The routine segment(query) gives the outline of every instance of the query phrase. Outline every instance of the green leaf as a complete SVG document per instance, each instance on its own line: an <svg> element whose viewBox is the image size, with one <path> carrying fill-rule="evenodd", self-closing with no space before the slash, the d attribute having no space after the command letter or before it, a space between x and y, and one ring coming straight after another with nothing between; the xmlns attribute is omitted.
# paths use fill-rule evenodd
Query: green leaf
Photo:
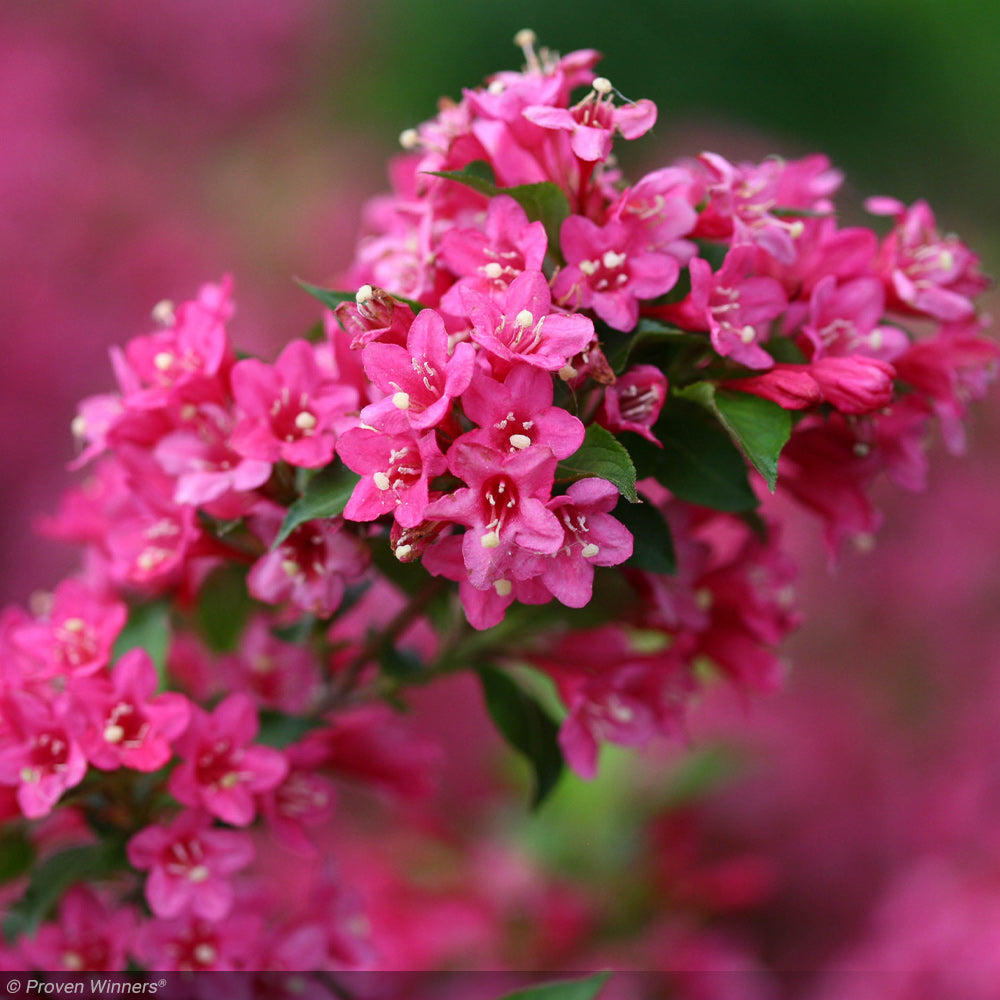
<svg viewBox="0 0 1000 1000"><path fill-rule="evenodd" d="M771 492L775 491L778 469L778 459L781 451L791 434L792 424L791 414L773 401L748 393L717 390L714 399L715 406L726 428L751 462L764 478Z"/></svg>
<svg viewBox="0 0 1000 1000"><path fill-rule="evenodd" d="M91 883L126 867L124 843L114 839L105 839L96 844L67 849L52 856L33 870L30 883L23 897L9 909L3 921L3 934L9 941L22 934L33 935L41 924L50 914L66 891L76 883L84 882Z"/></svg>
<svg viewBox="0 0 1000 1000"><path fill-rule="evenodd" d="M302 495L290 507L272 547L274 549L281 545L295 529L308 521L335 517L341 514L361 477L338 461L311 476Z"/></svg>
<svg viewBox="0 0 1000 1000"><path fill-rule="evenodd" d="M680 346L694 346L702 348L708 346L704 336L700 336L660 322L646 318L639 321L634 333L622 337L612 344L604 344L605 354L615 373L620 374L626 370L634 353L659 346L675 347Z"/></svg>
<svg viewBox="0 0 1000 1000"><path fill-rule="evenodd" d="M217 568L206 580L199 592L196 614L196 620L201 634L212 651L223 653L234 651L245 626L253 603L247 589L245 568L231 563Z"/></svg>
<svg viewBox="0 0 1000 1000"><path fill-rule="evenodd" d="M130 611L124 627L113 646L112 661L115 661L128 651L138 648L144 649L150 656L156 666L161 688L165 686L165 670L166 656L170 640L169 605L164 601L152 601L134 606Z"/></svg>
<svg viewBox="0 0 1000 1000"><path fill-rule="evenodd" d="M564 768L563 757L557 741L558 726L537 701L506 674L492 667L485 666L478 669L488 711L498 729L508 743L526 757L533 769L535 784L531 808L538 808L555 787Z"/></svg>
<svg viewBox="0 0 1000 1000"><path fill-rule="evenodd" d="M325 724L323 720L296 715L290 715L274 710L260 711L260 728L256 742L278 749L283 749L315 729L320 728Z"/></svg>
<svg viewBox="0 0 1000 1000"><path fill-rule="evenodd" d="M343 302L356 302L356 292L329 290L295 278L297 284L305 291L333 311ZM416 313L425 308L424 303L395 294L390 293L395 300L408 306Z"/></svg>
<svg viewBox="0 0 1000 1000"><path fill-rule="evenodd" d="M618 487L621 494L632 503L638 503L636 488L636 470L628 451L612 433L597 424L592 424L586 431L583 443L575 453L557 464L556 480L573 481L589 477L598 477L609 481Z"/></svg>
<svg viewBox="0 0 1000 1000"><path fill-rule="evenodd" d="M710 382L699 382L686 387L680 394L701 404L720 420L732 439L764 478L770 490L774 492L777 476L778 457L791 432L792 424L791 414L772 401L747 393L719 389Z"/></svg>
<svg viewBox="0 0 1000 1000"><path fill-rule="evenodd" d="M448 171L428 171L429 175L456 181L489 197L494 196L499 190L496 184L495 175L491 165L485 161L472 161L460 170Z"/></svg>
<svg viewBox="0 0 1000 1000"><path fill-rule="evenodd" d="M494 173L490 165L483 161L473 161L460 170L455 171L429 172L432 176L453 180L491 198L499 194L505 194L515 199L525 211L530 221L541 221L547 233L549 250L554 257L560 257L560 231L562 223L570 215L570 205L565 192L554 182L548 181L505 188L497 186Z"/></svg>
<svg viewBox="0 0 1000 1000"><path fill-rule="evenodd" d="M355 293L351 292L331 290L323 288L295 278L297 284L305 291L330 309L335 310L337 306L346 301L352 302L356 301Z"/></svg>
<svg viewBox="0 0 1000 1000"><path fill-rule="evenodd" d="M600 992L611 975L611 972L603 972L580 979L557 980L524 988L505 995L501 1000L593 1000Z"/></svg>
<svg viewBox="0 0 1000 1000"><path fill-rule="evenodd" d="M8 824L0 833L0 885L5 884L26 873L34 862L36 854L34 846L22 825Z"/></svg>
<svg viewBox="0 0 1000 1000"><path fill-rule="evenodd" d="M515 199L525 211L530 221L541 221L547 233L549 253L561 260L560 232L562 224L570 213L569 201L563 190L555 182L547 181L538 183L499 189L499 193L507 194Z"/></svg>
<svg viewBox="0 0 1000 1000"><path fill-rule="evenodd" d="M635 461L638 478L653 477L678 497L692 503L721 511L738 512L752 509L759 503L749 483L744 458L718 419L703 406L691 400L670 395L652 432L663 445L662 450L638 435L630 435L628 450Z"/></svg>
<svg viewBox="0 0 1000 1000"><path fill-rule="evenodd" d="M677 571L676 555L669 525L659 509L646 500L634 505L620 500L613 513L633 535L634 541L633 555L623 564L651 572L672 575Z"/></svg>

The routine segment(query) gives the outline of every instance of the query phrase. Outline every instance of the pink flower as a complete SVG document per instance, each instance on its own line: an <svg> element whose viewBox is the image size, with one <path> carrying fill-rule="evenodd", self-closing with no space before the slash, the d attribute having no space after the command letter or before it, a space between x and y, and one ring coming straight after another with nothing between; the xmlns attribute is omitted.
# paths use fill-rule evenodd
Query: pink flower
<svg viewBox="0 0 1000 1000"><path fill-rule="evenodd" d="M529 222L523 208L512 198L506 195L497 195L490 200L485 220L481 229L451 229L442 236L439 253L440 259L460 280L460 284L482 294L502 293L514 278L526 271L541 271L547 248L547 237L541 221ZM449 306L449 302L461 306L453 288L442 298L442 306L449 311L461 311Z"/></svg>
<svg viewBox="0 0 1000 1000"><path fill-rule="evenodd" d="M453 399L465 391L474 373L476 350L469 342L458 343L449 355L448 336L442 317L432 309L421 310L410 327L405 348L389 343L371 343L364 349L363 358L367 375L386 395L385 399L365 407L361 414L362 421L367 425L394 432L411 427L416 430L425 430L440 424L450 412Z"/></svg>
<svg viewBox="0 0 1000 1000"><path fill-rule="evenodd" d="M51 609L44 619L23 624L12 631L12 639L16 646L46 665L45 671L52 674L82 676L94 674L109 662L113 645L126 620L127 610L122 602L98 594L79 580L67 579L59 584L53 593Z"/></svg>
<svg viewBox="0 0 1000 1000"><path fill-rule="evenodd" d="M651 129L656 121L657 109L654 103L644 98L617 108L613 102L613 87L605 78L598 78L593 81L591 91L571 109L536 105L525 108L522 113L525 118L543 128L570 132L572 152L581 160L589 162L606 160L611 151L614 133L619 133L629 140L640 137Z"/></svg>
<svg viewBox="0 0 1000 1000"><path fill-rule="evenodd" d="M504 577L521 551L539 554L553 553L562 545L564 533L559 521L545 506L552 488L556 459L549 449L533 447L510 454L503 454L476 443L457 441L448 452L449 470L469 484L431 503L426 510L426 516L465 524L469 529L463 536L463 554L472 586L483 589Z"/></svg>
<svg viewBox="0 0 1000 1000"><path fill-rule="evenodd" d="M117 902L111 906L87 886L77 885L68 890L60 903L57 920L43 924L33 937L25 936L18 942L34 968L55 972L124 972L133 942L137 923L135 908Z"/></svg>
<svg viewBox="0 0 1000 1000"><path fill-rule="evenodd" d="M542 568L540 580L562 604L579 609L589 604L592 595L594 568L598 566L615 566L632 556L633 540L631 533L609 513L619 501L619 492L615 485L600 478L586 478L572 484L565 495L553 497L546 506L560 520L564 533L563 544L554 554L537 557Z"/></svg>
<svg viewBox="0 0 1000 1000"><path fill-rule="evenodd" d="M368 428L354 428L343 435L338 445L341 458L348 467L362 476L344 510L344 518L353 521L369 521L391 512L397 523L406 528L416 527L424 518L429 498L429 485L431 480L445 471L448 463L439 450L434 433L425 433L416 438L411 434L384 434Z"/></svg>
<svg viewBox="0 0 1000 1000"><path fill-rule="evenodd" d="M262 918L255 913L235 913L216 921L209 921L193 914L188 913L168 920L154 920L143 925L136 937L135 954L147 967L162 971L196 972L249 970L257 967L255 959L263 945Z"/></svg>
<svg viewBox="0 0 1000 1000"><path fill-rule="evenodd" d="M222 701L210 715L194 705L190 726L177 743L177 752L184 759L170 775L168 786L171 793L183 804L205 810L222 820L236 826L247 826L255 816L254 795L274 788L285 778L288 766L283 753L269 747L251 744L259 729L257 713L250 696L235 692Z"/></svg>
<svg viewBox="0 0 1000 1000"><path fill-rule="evenodd" d="M735 379L722 383L722 388L750 393L775 402L784 409L791 410L805 409L819 404L823 398L818 384L811 374L807 365L778 364L761 375Z"/></svg>
<svg viewBox="0 0 1000 1000"><path fill-rule="evenodd" d="M190 704L183 695L168 691L153 698L159 682L155 666L146 650L135 649L123 654L111 672L111 692L96 705L91 698L89 708L94 720L83 736L83 745L91 764L108 771L123 766L139 771L152 772L164 766L172 757L171 743L187 728L190 716Z"/></svg>
<svg viewBox="0 0 1000 1000"><path fill-rule="evenodd" d="M677 282L680 266L675 256L649 248L649 238L644 227L613 219L602 226L580 215L572 215L566 219L561 228L560 241L567 263L553 281L553 297L564 307L576 309L592 308L597 315L616 330L627 331L635 327L638 317L640 300L654 298L669 291Z"/></svg>
<svg viewBox="0 0 1000 1000"><path fill-rule="evenodd" d="M47 815L64 792L82 782L87 769L86 758L79 742L80 723L73 715L69 703L62 699L50 704L24 691L13 691L0 698L0 720L4 724L0 731L0 784L15 786L17 801L24 815L32 820Z"/></svg>
<svg viewBox="0 0 1000 1000"><path fill-rule="evenodd" d="M357 579L368 565L369 553L361 540L344 530L345 520L338 518L309 521L294 529L280 545L273 548L255 562L248 575L248 587L251 595L264 603L280 605L286 602L301 611L327 617L333 614L342 600L347 582ZM283 514L282 509L263 501L254 510L250 519L251 529L268 545L275 539Z"/></svg>
<svg viewBox="0 0 1000 1000"><path fill-rule="evenodd" d="M466 290L463 297L473 325L471 337L500 362L496 367L502 372L508 370L514 361L521 361L550 372L556 372L565 367L573 356L585 350L595 338L591 319L578 315L568 315L551 312L551 295L548 283L540 272L525 272L513 280L502 303L498 305L489 298Z"/></svg>
<svg viewBox="0 0 1000 1000"><path fill-rule="evenodd" d="M809 367L809 372L818 385L825 401L844 413L859 414L872 412L889 404L893 397L895 371L892 365L874 358L863 356L838 357L828 356L815 360Z"/></svg>
<svg viewBox="0 0 1000 1000"><path fill-rule="evenodd" d="M547 373L533 366L518 364L500 382L479 370L462 398L462 406L466 416L477 424L479 428L465 433L459 440L480 443L504 453L514 453L536 445L548 447L558 460L567 458L579 448L583 441L585 430L580 420L561 407L553 405L553 380Z"/></svg>
<svg viewBox="0 0 1000 1000"><path fill-rule="evenodd" d="M649 365L637 365L630 368L611 385L606 387L601 405L596 417L598 423L615 433L622 431L631 431L662 447L651 430L662 410L668 391L668 381L659 368Z"/></svg>
<svg viewBox="0 0 1000 1000"><path fill-rule="evenodd" d="M231 447L248 458L274 463L281 459L299 467L318 468L332 460L337 429L349 412L358 405L355 390L332 380L319 366L312 346L304 340L294 340L285 347L273 366L251 358L238 362L232 370L233 395L243 415L232 432Z"/></svg>
<svg viewBox="0 0 1000 1000"><path fill-rule="evenodd" d="M768 339L767 323L780 315L787 306L787 299L779 283L771 278L753 276L755 253L752 247L738 246L729 251L720 270L715 274L706 260L696 258L690 262L690 269L692 289L690 299L692 312L701 312L710 331L713 346L718 353L751 368L762 369L773 366L773 359L759 344Z"/></svg>
<svg viewBox="0 0 1000 1000"><path fill-rule="evenodd" d="M233 902L233 889L228 876L250 864L254 856L253 844L248 834L214 828L208 814L185 810L168 825L154 825L146 827L130 839L127 847L129 862L136 869L149 872L145 886L145 896L154 914L162 920L188 913L214 922L230 913Z"/></svg>
<svg viewBox="0 0 1000 1000"><path fill-rule="evenodd" d="M988 288L988 281L978 270L979 258L954 236L941 237L937 230L934 214L924 201L918 201L908 208L894 199L876 197L866 201L866 208L875 214L895 216L896 226L882 244L875 267L886 284L890 307L904 312L922 314L944 321L966 320L976 311L971 298Z"/></svg>

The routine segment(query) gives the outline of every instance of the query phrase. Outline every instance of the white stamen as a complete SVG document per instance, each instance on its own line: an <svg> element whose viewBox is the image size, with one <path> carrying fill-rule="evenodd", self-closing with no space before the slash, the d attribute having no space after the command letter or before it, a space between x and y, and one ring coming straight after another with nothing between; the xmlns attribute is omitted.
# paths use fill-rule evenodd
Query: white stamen
<svg viewBox="0 0 1000 1000"><path fill-rule="evenodd" d="M589 260L581 260L578 265L582 273L589 277L594 275L598 268L600 262Z"/></svg>
<svg viewBox="0 0 1000 1000"><path fill-rule="evenodd" d="M175 308L173 302L169 300L162 300L154 306L152 313L152 318L158 324L164 326L172 326L175 321Z"/></svg>
<svg viewBox="0 0 1000 1000"><path fill-rule="evenodd" d="M360 287L356 293L356 302L358 305L362 305L370 301L373 296L373 287L369 284L365 284Z"/></svg>
<svg viewBox="0 0 1000 1000"><path fill-rule="evenodd" d="M384 491L389 489L391 485L391 481L388 475L384 472L376 472L373 476L374 483L379 490Z"/></svg>
<svg viewBox="0 0 1000 1000"><path fill-rule="evenodd" d="M744 344L751 344L755 339L756 335L756 331L754 327L750 325L745 325L739 332L739 337Z"/></svg>
<svg viewBox="0 0 1000 1000"><path fill-rule="evenodd" d="M523 450L531 445L531 440L528 436L521 434L514 434L509 437L509 442L512 447L519 450Z"/></svg>
<svg viewBox="0 0 1000 1000"><path fill-rule="evenodd" d="M306 432L314 430L318 422L316 417L310 411L300 411L297 415L294 422L298 429Z"/></svg>
<svg viewBox="0 0 1000 1000"><path fill-rule="evenodd" d="M156 354L153 359L153 363L156 368L161 371L165 371L169 369L174 362L175 358L171 353L164 351Z"/></svg>
<svg viewBox="0 0 1000 1000"><path fill-rule="evenodd" d="M537 39L535 32L532 29L526 28L518 31L514 37L514 44L522 48L532 46L536 43Z"/></svg>
<svg viewBox="0 0 1000 1000"><path fill-rule="evenodd" d="M206 942L202 942L197 945L194 950L194 957L199 964L204 965L213 964L217 958L217 950L210 944Z"/></svg>
<svg viewBox="0 0 1000 1000"><path fill-rule="evenodd" d="M600 551L599 546L593 543L589 543L582 548L581 555L585 558L591 558L597 555Z"/></svg>
<svg viewBox="0 0 1000 1000"><path fill-rule="evenodd" d="M622 265L627 260L627 255L623 253L617 253L611 250L607 250L603 255L602 259L605 266L609 269L614 269Z"/></svg>
<svg viewBox="0 0 1000 1000"><path fill-rule="evenodd" d="M524 309L519 312L515 318L515 324L520 327L528 327L533 325L535 321L533 314L528 309Z"/></svg>
<svg viewBox="0 0 1000 1000"><path fill-rule="evenodd" d="M419 134L415 128L408 128L399 134L399 142L402 148L406 150L411 151L415 149L419 143Z"/></svg>
<svg viewBox="0 0 1000 1000"><path fill-rule="evenodd" d="M481 536L481 545L485 548L496 548L500 546L500 538L498 533L496 530L492 530Z"/></svg>
<svg viewBox="0 0 1000 1000"><path fill-rule="evenodd" d="M560 369L558 373L559 378L563 381L569 381L576 377L577 371L571 365L567 364Z"/></svg>
<svg viewBox="0 0 1000 1000"><path fill-rule="evenodd" d="M487 278L494 279L500 278L503 272L503 266L496 262L490 262L482 268L483 272Z"/></svg>
<svg viewBox="0 0 1000 1000"><path fill-rule="evenodd" d="M396 408L404 411L409 409L410 405L410 395L404 391L397 391L392 397L393 404Z"/></svg>
<svg viewBox="0 0 1000 1000"><path fill-rule="evenodd" d="M75 417L71 423L71 431L74 437L79 438L84 438L87 431L87 419L81 414Z"/></svg>
<svg viewBox="0 0 1000 1000"><path fill-rule="evenodd" d="M609 93L613 90L613 86L607 78L602 77L598 77L593 80L591 85L594 91L600 94L604 95Z"/></svg>
<svg viewBox="0 0 1000 1000"><path fill-rule="evenodd" d="M105 728L103 735L105 741L114 744L120 743L124 739L125 733L124 728L116 724L111 724Z"/></svg>
<svg viewBox="0 0 1000 1000"><path fill-rule="evenodd" d="M191 882L198 883L206 881L209 877L210 873L206 865L201 864L193 867L188 871L188 878Z"/></svg>
<svg viewBox="0 0 1000 1000"><path fill-rule="evenodd" d="M501 597L509 596L512 590L512 584L510 580L504 579L498 579L492 584L497 595Z"/></svg>
<svg viewBox="0 0 1000 1000"><path fill-rule="evenodd" d="M401 544L395 548L394 553L397 559L402 562L405 562L413 549L412 545L406 544Z"/></svg>

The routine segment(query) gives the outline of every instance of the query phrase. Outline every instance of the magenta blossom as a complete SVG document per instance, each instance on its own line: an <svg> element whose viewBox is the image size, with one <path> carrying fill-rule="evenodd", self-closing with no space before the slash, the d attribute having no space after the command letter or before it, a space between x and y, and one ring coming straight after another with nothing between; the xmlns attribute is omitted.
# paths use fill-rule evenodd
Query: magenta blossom
<svg viewBox="0 0 1000 1000"><path fill-rule="evenodd" d="M349 412L357 407L357 397L353 388L338 383L322 370L316 359L314 348L305 340L294 340L285 347L273 366L252 358L236 363L232 372L233 394L242 414L232 433L231 443L234 450L248 458L274 463L281 459L299 467L316 468L327 464L333 457L336 433Z"/></svg>
<svg viewBox="0 0 1000 1000"><path fill-rule="evenodd" d="M256 811L253 795L275 788L284 778L289 767L281 751L251 743L260 728L257 713L250 696L235 692L222 701L210 715L193 705L191 724L175 747L182 760L170 776L168 787L177 800L191 807L202 808L222 820L236 826L245 826L251 823Z"/></svg>
<svg viewBox="0 0 1000 1000"><path fill-rule="evenodd" d="M490 298L467 291L462 296L473 325L472 338L497 359L499 370L506 371L514 361L521 361L550 372L557 372L567 366L571 358L585 350L594 339L594 328L591 320L581 315L568 315L552 311L551 292L543 274L539 272L525 272L513 280L501 304L494 303Z"/></svg>
<svg viewBox="0 0 1000 1000"><path fill-rule="evenodd" d="M593 162L606 159L611 151L614 133L619 133L628 140L638 138L650 130L656 122L657 108L651 100L643 99L618 107L614 106L613 87L604 77L593 80L591 91L577 104L569 109L537 105L526 107L522 113L530 121L544 128L569 132L573 153L582 161Z"/></svg>
<svg viewBox="0 0 1000 1000"><path fill-rule="evenodd" d="M123 766L139 771L152 772L164 766L172 756L171 744L187 727L190 716L190 704L183 695L169 692L154 696L159 682L155 666L147 651L134 648L120 658L111 673L111 691L98 703L93 699L88 699L94 721L84 735L83 745L91 764L108 771Z"/></svg>
<svg viewBox="0 0 1000 1000"><path fill-rule="evenodd" d="M136 869L149 872L145 887L145 896L153 913L160 918L172 918L186 912L213 921L228 915L233 903L233 888L228 876L245 867L254 859L253 843L246 833L215 828L208 814L190 810L180 813L169 825L149 825L130 839L127 850L130 864Z"/></svg>
<svg viewBox="0 0 1000 1000"><path fill-rule="evenodd" d="M450 412L453 399L462 394L469 385L475 365L475 347L469 342L457 343L453 353L449 353L448 336L443 319L434 310L426 309L421 311L410 327L405 348L389 343L372 343L365 347L363 355L365 370L370 380L386 394L386 398L365 408L360 415L364 424L395 433L404 429L425 430L440 424Z"/></svg>
<svg viewBox="0 0 1000 1000"><path fill-rule="evenodd" d="M567 308L590 308L612 328L622 331L632 330L637 323L640 300L652 299L667 292L676 284L681 269L677 257L649 248L649 237L645 227L613 219L601 227L584 216L570 215L561 227L560 241L567 263L553 281L553 297Z"/></svg>
<svg viewBox="0 0 1000 1000"><path fill-rule="evenodd" d="M637 365L630 368L612 384L605 388L603 399L596 418L599 423L613 432L630 431L639 434L656 445L661 446L652 431L667 398L668 384L666 377L659 368L651 365Z"/></svg>

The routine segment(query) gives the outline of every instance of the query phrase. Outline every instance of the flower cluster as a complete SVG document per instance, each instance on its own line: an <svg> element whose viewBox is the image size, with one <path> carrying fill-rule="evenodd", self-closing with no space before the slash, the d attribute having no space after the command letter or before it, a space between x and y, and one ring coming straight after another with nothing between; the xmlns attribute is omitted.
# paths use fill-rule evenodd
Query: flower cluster
<svg viewBox="0 0 1000 1000"><path fill-rule="evenodd" d="M736 164L710 152L625 182L613 156L614 143L648 134L657 117L651 101L629 101L595 71L596 51L552 56L522 32L526 68L497 75L401 138L405 153L392 165L393 192L371 202L345 294L307 286L328 308L318 332L288 342L274 362L239 356L231 343L232 282L204 285L192 301L155 307L156 328L112 353L117 391L84 401L74 426L88 480L69 492L44 530L84 548L83 568L30 610L8 609L0 619L0 778L7 821L38 820L27 845L56 859L46 823L70 814L81 881L128 870L124 883L69 891L53 923L26 903L14 905L17 958L69 968L122 966L126 955L152 968L339 968L375 965L356 900L331 863L301 908L269 905L279 887L256 858L266 837L309 855L346 779L407 796L424 791L435 751L374 703L456 669L476 669L498 728L534 764L539 799L550 789L563 762L592 777L603 742L634 746L683 733L687 701L714 674L748 691L771 691L781 680L780 642L798 621L791 588L797 567L780 545L788 498L820 516L831 551L879 525L869 488L880 473L911 489L925 478L924 444L936 417L950 446L960 449L968 401L983 394L998 355L974 300L987 286L970 249L940 232L928 206L872 198L869 210L890 220L888 233L838 225L833 199L842 178L823 156ZM517 664L553 682L564 711L556 724L538 692L505 668ZM142 884L143 912L114 899Z"/></svg>

